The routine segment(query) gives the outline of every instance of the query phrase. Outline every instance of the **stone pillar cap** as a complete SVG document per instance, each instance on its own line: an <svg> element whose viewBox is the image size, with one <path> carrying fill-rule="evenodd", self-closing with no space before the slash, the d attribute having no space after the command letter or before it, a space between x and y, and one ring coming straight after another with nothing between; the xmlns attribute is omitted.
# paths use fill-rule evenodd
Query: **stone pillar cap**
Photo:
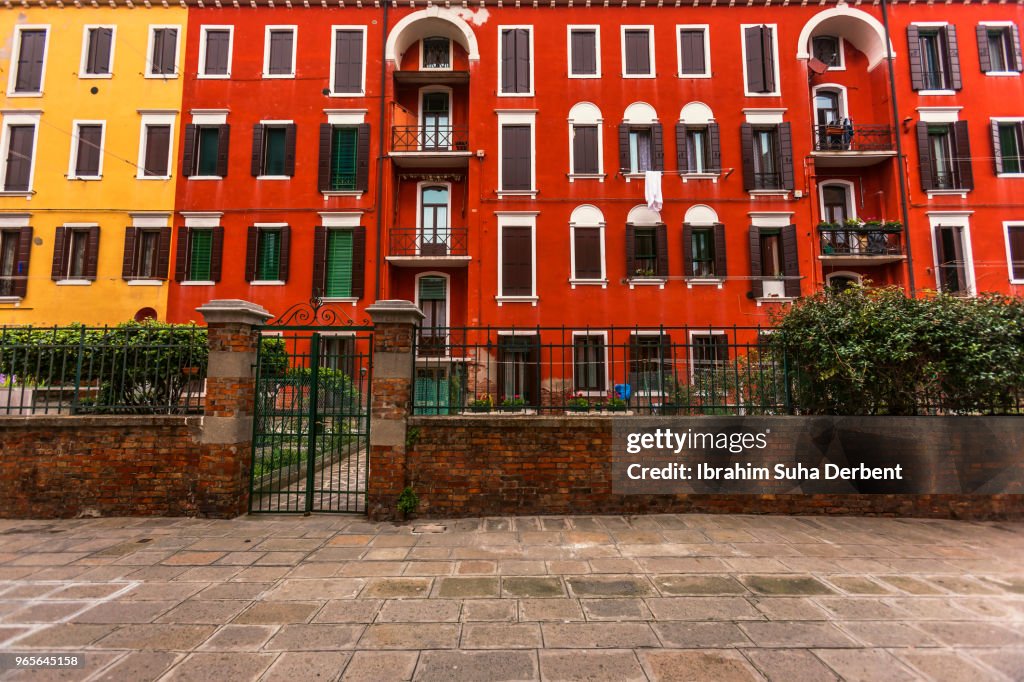
<svg viewBox="0 0 1024 682"><path fill-rule="evenodd" d="M204 317L207 324L238 324L261 325L274 315L258 304L239 299L217 299L196 308Z"/></svg>
<svg viewBox="0 0 1024 682"><path fill-rule="evenodd" d="M407 324L414 325L425 317L424 313L411 301L397 299L393 300L379 300L366 308L366 312L370 317L374 324L389 323Z"/></svg>

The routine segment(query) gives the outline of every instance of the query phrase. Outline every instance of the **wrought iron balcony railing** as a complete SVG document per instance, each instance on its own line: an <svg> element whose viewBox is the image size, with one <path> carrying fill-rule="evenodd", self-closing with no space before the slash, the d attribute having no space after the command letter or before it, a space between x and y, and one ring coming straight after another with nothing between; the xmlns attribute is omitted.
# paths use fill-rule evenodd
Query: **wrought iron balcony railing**
<svg viewBox="0 0 1024 682"><path fill-rule="evenodd" d="M871 257L904 255L901 228L895 227L853 227L820 225L821 256L862 256Z"/></svg>
<svg viewBox="0 0 1024 682"><path fill-rule="evenodd" d="M856 124L844 125L838 124L820 125L814 126L814 150L828 152L871 152L894 151L894 143L891 126L885 125L870 125Z"/></svg>
<svg viewBox="0 0 1024 682"><path fill-rule="evenodd" d="M392 152L425 152L429 153L448 152L463 152L468 151L468 125L451 125L447 126L431 125L404 125L392 127Z"/></svg>
<svg viewBox="0 0 1024 682"><path fill-rule="evenodd" d="M419 228L392 228L390 232L390 246L389 255L401 257L425 257L468 256L468 230L464 227L448 227L429 231Z"/></svg>

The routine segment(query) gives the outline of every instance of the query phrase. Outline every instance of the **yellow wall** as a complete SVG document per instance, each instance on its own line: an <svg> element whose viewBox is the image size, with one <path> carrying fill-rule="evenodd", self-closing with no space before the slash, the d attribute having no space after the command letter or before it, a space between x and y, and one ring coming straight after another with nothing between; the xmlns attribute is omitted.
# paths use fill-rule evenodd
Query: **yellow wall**
<svg viewBox="0 0 1024 682"><path fill-rule="evenodd" d="M131 318L143 307L155 308L159 319L165 319L168 286L130 286L121 278L125 227L132 224L132 213L160 212L173 216L178 132L182 94L182 77L163 79L145 78L149 25L179 25L178 71L182 71L188 11L179 7L146 9L140 5L135 8L0 8L0 92L5 98L0 119L18 110L41 110L33 183L34 195L28 197L0 196L0 216L29 213L34 231L26 297L18 304L0 303L0 324L117 323ZM96 281L87 286L59 286L51 280L55 228L66 223L97 223L100 227L99 255ZM42 97L7 97L15 30L17 24L49 25ZM137 180L141 117L139 110L170 110L177 114L172 131L171 180ZM88 181L68 179L74 120L106 120L101 181ZM85 25L115 25L112 78L79 78Z"/></svg>

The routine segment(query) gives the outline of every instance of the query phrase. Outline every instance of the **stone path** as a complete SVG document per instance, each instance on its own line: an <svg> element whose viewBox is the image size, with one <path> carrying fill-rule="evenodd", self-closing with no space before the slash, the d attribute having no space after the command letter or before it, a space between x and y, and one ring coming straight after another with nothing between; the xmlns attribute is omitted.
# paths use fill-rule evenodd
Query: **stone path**
<svg viewBox="0 0 1024 682"><path fill-rule="evenodd" d="M142 680L599 680L1024 680L1024 524L852 518L655 515L645 516L488 518L395 525L370 523L359 517L251 517L234 520L136 519L0 522L0 651L85 654L85 668L55 672L3 671L1 679Z"/></svg>

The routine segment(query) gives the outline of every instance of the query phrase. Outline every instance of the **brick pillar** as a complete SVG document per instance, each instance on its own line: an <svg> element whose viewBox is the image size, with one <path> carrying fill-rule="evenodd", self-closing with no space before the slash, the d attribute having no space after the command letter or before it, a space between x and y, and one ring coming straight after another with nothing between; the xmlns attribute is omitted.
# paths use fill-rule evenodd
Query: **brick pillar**
<svg viewBox="0 0 1024 682"><path fill-rule="evenodd" d="M396 500L408 483L406 475L406 437L407 419L410 413L414 371L413 338L416 326L425 315L411 302L403 300L381 300L366 309L374 325L369 467L367 478L367 513L371 519L380 520L397 518Z"/></svg>
<svg viewBox="0 0 1024 682"><path fill-rule="evenodd" d="M254 371L259 334L255 327L273 316L262 307L246 301L231 299L211 301L197 309L204 317L207 325L209 353L204 416L200 440L201 449L197 479L197 508L203 516L230 518L248 512L249 482L255 389Z"/></svg>

